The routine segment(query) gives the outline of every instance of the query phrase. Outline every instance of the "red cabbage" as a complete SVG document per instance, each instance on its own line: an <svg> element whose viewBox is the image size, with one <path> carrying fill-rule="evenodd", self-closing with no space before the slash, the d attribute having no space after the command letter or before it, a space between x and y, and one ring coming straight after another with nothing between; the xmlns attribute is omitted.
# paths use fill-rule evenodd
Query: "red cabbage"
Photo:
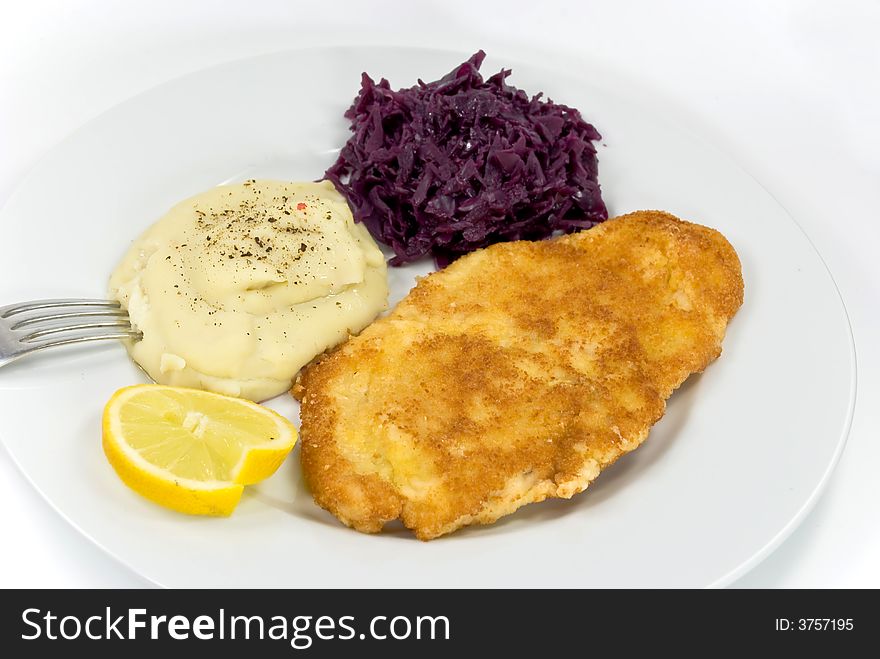
<svg viewBox="0 0 880 659"><path fill-rule="evenodd" d="M390 263L398 266L431 253L439 268L466 253L500 241L544 239L555 232L571 232L587 229L608 218L597 179L598 167L594 142L602 138L595 128L583 120L578 110L528 94L504 82L511 72L505 69L485 80L478 70L486 54L481 50L440 80L394 91L384 77L378 84L364 72L360 92L346 113L353 134L325 175L348 200L356 220L364 224L376 240L390 246L395 254Z"/></svg>

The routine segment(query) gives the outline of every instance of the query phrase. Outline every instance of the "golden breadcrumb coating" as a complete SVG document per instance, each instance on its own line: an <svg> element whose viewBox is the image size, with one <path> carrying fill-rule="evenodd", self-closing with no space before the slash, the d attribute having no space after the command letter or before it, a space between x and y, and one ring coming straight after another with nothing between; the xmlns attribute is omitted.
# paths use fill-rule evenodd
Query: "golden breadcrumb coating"
<svg viewBox="0 0 880 659"><path fill-rule="evenodd" d="M744 299L741 267L734 249L719 232L657 211L641 211L610 220L590 230L546 241L503 243L472 253L420 281L391 314L304 369L293 392L301 401L301 462L316 502L357 531L375 532L397 518L425 541L470 524L488 524L528 503L580 493L607 466L642 443L665 409L665 400L692 373L701 371L720 354L726 326Z"/></svg>

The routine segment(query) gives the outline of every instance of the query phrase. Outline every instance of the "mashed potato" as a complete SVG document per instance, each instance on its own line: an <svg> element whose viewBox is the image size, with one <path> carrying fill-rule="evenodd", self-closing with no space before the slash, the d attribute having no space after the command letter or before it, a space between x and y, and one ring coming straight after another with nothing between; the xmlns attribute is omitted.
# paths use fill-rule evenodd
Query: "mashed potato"
<svg viewBox="0 0 880 659"><path fill-rule="evenodd" d="M354 223L349 207L331 183L290 183L275 181L249 181L242 184L217 187L180 203L136 240L110 278L110 295L128 309L133 325L143 333L143 339L128 345L132 358L158 383L199 388L256 400L266 399L287 390L299 369L318 354L360 331L387 307L387 277L384 257L364 227Z"/></svg>

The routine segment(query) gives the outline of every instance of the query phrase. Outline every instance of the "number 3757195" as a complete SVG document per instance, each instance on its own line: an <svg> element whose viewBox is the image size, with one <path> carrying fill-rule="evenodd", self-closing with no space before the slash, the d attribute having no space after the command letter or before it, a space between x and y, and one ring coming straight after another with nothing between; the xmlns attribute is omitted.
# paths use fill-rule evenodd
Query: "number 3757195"
<svg viewBox="0 0 880 659"><path fill-rule="evenodd" d="M780 631L850 631L854 629L854 619L850 618L799 618L795 619L783 618L777 618L775 621L775 630Z"/></svg>

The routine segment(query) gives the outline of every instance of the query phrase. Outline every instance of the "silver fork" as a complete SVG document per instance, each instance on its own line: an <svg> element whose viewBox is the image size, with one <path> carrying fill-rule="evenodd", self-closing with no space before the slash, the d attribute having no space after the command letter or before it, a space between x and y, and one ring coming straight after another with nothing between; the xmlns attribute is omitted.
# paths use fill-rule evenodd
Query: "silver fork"
<svg viewBox="0 0 880 659"><path fill-rule="evenodd" d="M0 368L26 355L50 348L78 343L110 339L140 338L141 334L133 328L125 310L116 301L85 299L49 299L21 303L0 307Z"/></svg>

